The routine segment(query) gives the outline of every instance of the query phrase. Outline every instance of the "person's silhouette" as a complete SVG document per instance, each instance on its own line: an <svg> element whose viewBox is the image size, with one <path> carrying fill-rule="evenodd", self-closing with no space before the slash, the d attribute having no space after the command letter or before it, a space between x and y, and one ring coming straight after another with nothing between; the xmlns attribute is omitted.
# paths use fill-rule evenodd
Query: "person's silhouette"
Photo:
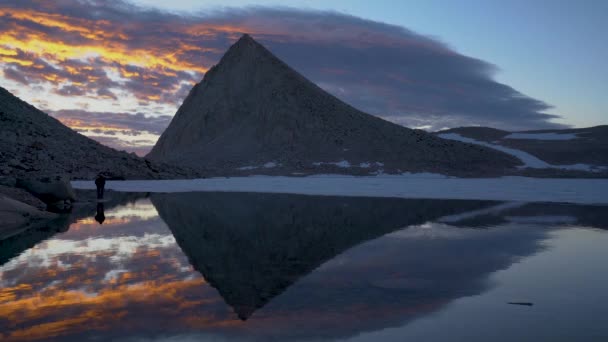
<svg viewBox="0 0 608 342"><path fill-rule="evenodd" d="M95 180L95 184L97 189L97 199L103 199L105 185L106 181L104 176L101 174L99 174Z"/></svg>
<svg viewBox="0 0 608 342"><path fill-rule="evenodd" d="M97 213L95 217L95 219L99 224L103 224L103 223L105 220L104 208L104 204L102 202L98 202L100 203L97 203Z"/></svg>

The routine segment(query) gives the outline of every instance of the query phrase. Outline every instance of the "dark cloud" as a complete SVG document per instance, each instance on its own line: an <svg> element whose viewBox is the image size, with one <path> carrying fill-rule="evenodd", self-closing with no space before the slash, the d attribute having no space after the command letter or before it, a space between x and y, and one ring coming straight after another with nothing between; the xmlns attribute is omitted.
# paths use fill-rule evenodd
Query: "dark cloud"
<svg viewBox="0 0 608 342"><path fill-rule="evenodd" d="M133 114L125 113L93 112L82 110L60 110L49 113L62 122L77 122L86 123L94 129L112 128L118 130L146 131L151 133L160 135L168 125L172 117L167 115L161 116L151 116L140 113Z"/></svg>
<svg viewBox="0 0 608 342"><path fill-rule="evenodd" d="M20 83L53 82L61 90L64 83L77 85L86 89L87 95L116 101L117 92L110 92L110 88L135 96L142 106L158 103L179 104L194 83L200 80L207 69L218 61L224 51L243 33L249 33L302 74L346 102L362 110L404 125L431 129L467 125L489 125L510 130L555 127L549 105L494 80L497 68L489 63L460 54L441 42L403 28L333 12L307 11L285 8L274 9L257 7L227 10L188 16L141 8L124 2L103 0L87 1L70 1L10 0L0 4L0 28L7 40L52 42L69 47L64 50L37 52L19 50L19 43L13 53L0 56L0 63L6 64L5 77ZM95 53L83 59L78 49L91 50Z"/></svg>
<svg viewBox="0 0 608 342"><path fill-rule="evenodd" d="M84 110L60 110L58 111L49 111L50 114L72 129L97 141L107 146L120 150L124 150L128 152L134 152L139 155L143 156L148 153L156 141L157 137L161 134L168 125L172 117L168 115L153 116L140 113L133 114L125 113L95 112ZM134 139L134 137L140 137L145 133L150 135L154 138L141 139L141 138Z"/></svg>
<svg viewBox="0 0 608 342"><path fill-rule="evenodd" d="M56 90L56 93L60 95L67 96L82 96L86 94L86 91L80 87L75 86L71 85L66 85Z"/></svg>

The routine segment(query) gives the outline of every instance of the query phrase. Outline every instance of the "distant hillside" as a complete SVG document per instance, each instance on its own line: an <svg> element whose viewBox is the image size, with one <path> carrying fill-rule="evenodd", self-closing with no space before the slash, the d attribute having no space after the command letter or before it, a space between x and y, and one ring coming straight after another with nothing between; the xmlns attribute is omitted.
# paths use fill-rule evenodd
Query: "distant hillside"
<svg viewBox="0 0 608 342"><path fill-rule="evenodd" d="M437 134L456 133L468 138L486 142L493 143L527 152L551 164L561 165L584 164L604 166L608 166L608 125L587 128L552 130L541 130L514 132L508 132L486 127L461 127L437 132Z"/></svg>
<svg viewBox="0 0 608 342"><path fill-rule="evenodd" d="M120 152L105 146L76 132L65 126L55 119L16 97L0 86L0 177L22 177L66 175L78 179L92 179L100 172L107 172L115 176L130 179L150 179L186 177L187 173L177 168L153 162L125 152Z"/></svg>
<svg viewBox="0 0 608 342"><path fill-rule="evenodd" d="M300 75L249 36L245 34L205 76L203 80L192 89L170 124L148 156L154 160L202 170L209 169L220 175L261 173L266 174L321 173L370 174L378 173L431 172L465 176L498 175L514 170L519 163L517 159L495 150L469 144L440 139L424 131L408 129L362 112L337 99Z"/></svg>

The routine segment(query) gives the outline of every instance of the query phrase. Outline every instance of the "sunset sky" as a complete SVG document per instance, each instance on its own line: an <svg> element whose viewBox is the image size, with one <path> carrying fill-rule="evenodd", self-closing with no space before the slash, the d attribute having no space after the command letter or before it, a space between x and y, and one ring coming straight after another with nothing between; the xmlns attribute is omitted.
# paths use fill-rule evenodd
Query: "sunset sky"
<svg viewBox="0 0 608 342"><path fill-rule="evenodd" d="M515 130L606 124L608 103L608 46L605 35L608 31L608 2L600 0L572 1L550 0L520 1L401 1L292 1L287 8L284 1L251 1L137 0L127 2L98 0L86 1L2 0L0 4L0 85L80 132L112 147L145 154L166 127L189 90L243 33L248 33L299 72L336 96L362 110L406 126L430 130L467 125L480 125Z"/></svg>

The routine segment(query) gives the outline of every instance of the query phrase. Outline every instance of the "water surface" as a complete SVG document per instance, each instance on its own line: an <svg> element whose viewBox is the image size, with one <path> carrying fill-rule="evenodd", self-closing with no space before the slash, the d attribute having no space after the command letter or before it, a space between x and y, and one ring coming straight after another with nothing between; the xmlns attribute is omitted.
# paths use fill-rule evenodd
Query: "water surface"
<svg viewBox="0 0 608 342"><path fill-rule="evenodd" d="M0 243L0 340L74 341L93 340L141 341L244 340L307 341L311 340L400 341L408 339L430 341L460 340L465 341L608 341L608 296L604 288L608 280L608 208L604 206L452 200L420 200L239 193L126 194L110 193L111 199L101 207L93 204L79 207L61 225L25 233ZM510 305L509 301L532 305Z"/></svg>

